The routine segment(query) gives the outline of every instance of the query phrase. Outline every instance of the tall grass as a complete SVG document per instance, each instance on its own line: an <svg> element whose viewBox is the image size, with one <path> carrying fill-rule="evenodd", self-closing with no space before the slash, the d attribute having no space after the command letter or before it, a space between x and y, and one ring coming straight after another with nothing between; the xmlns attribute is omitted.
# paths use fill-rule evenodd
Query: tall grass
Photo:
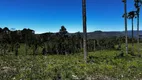
<svg viewBox="0 0 142 80"><path fill-rule="evenodd" d="M90 52L89 52L87 64L84 62L82 53L78 53L73 55L48 55L44 56L40 55L32 56L34 55L18 55L20 56L8 55L0 56L0 80L46 80L56 80L61 78L63 80L108 80L112 79L113 80L117 79L124 80L131 80L142 79L142 58L141 58L137 56L126 55L122 57L117 57L121 52L122 51L114 50L100 50L102 51ZM23 46L18 50L20 50L20 54L24 54L24 48ZM29 54L31 54L30 51L29 49Z"/></svg>

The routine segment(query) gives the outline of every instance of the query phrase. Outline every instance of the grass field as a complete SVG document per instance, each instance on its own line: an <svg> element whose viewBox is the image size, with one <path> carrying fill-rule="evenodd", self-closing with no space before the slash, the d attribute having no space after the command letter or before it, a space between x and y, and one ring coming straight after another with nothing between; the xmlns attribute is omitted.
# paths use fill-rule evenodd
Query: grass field
<svg viewBox="0 0 142 80"><path fill-rule="evenodd" d="M89 52L88 56L91 58L88 57L88 63L86 64L83 59L83 55L82 53L78 53L73 55L66 55L68 56L62 55L48 55L44 56L40 55L32 56L34 55L18 55L20 56L8 55L0 56L0 80L60 80L58 79L65 80L118 80L116 79L123 80L138 80L142 79L142 58L137 56L132 56L128 54L129 55L124 55L124 57L119 57L120 51L112 50L101 50L103 51Z"/></svg>

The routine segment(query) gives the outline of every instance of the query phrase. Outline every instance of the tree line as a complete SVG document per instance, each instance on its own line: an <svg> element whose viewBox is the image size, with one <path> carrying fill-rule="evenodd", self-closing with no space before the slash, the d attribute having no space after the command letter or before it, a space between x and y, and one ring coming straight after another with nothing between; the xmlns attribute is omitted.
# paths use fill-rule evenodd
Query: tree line
<svg viewBox="0 0 142 80"><path fill-rule="evenodd" d="M27 29L25 28L22 30L18 30L12 31L10 30L6 27L2 29L1 27L0 30L0 50L1 54L6 54L11 52L16 54L14 55L18 55L19 52L20 54L19 48L24 45L25 53L25 54L29 54L28 51L30 49L32 49L32 53L29 53L35 55L42 53L41 54L45 55L48 54L59 54L63 55L72 54L83 52L83 35L79 32L72 34L68 33L67 29L63 26L61 26L61 29L56 33L51 33L35 34L35 31L31 29ZM125 42L125 37L123 36L119 37L115 37L114 35L114 37L99 39L87 39L87 50L90 52L98 50L110 49L114 49L115 47L115 45L120 45ZM39 47L42 49L42 52L38 53L40 52L37 51ZM129 42L131 42L131 38L129 38ZM135 40L134 40L135 42L137 41Z"/></svg>

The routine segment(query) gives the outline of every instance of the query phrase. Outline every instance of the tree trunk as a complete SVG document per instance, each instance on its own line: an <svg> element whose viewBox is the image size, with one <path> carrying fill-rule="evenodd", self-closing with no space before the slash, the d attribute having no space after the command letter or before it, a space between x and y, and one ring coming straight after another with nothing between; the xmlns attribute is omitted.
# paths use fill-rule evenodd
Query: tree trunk
<svg viewBox="0 0 142 80"><path fill-rule="evenodd" d="M27 56L27 43L25 43L25 53Z"/></svg>
<svg viewBox="0 0 142 80"><path fill-rule="evenodd" d="M138 53L138 55L140 51L139 46L140 48L139 43L139 12L137 12L137 41Z"/></svg>
<svg viewBox="0 0 142 80"><path fill-rule="evenodd" d="M134 53L134 35L133 24L133 17L132 19L132 50Z"/></svg>
<svg viewBox="0 0 142 80"><path fill-rule="evenodd" d="M126 54L128 54L128 40L127 33L128 35L127 28L127 1L125 0L123 0L124 4L124 10L125 14L124 12L125 16L124 14L125 18L124 17L125 25L125 38L126 50Z"/></svg>
<svg viewBox="0 0 142 80"><path fill-rule="evenodd" d="M80 42L80 49L82 52L83 47L82 49L82 39Z"/></svg>
<svg viewBox="0 0 142 80"><path fill-rule="evenodd" d="M25 37L25 54L27 55L28 50L27 46L28 48L27 41L27 34Z"/></svg>
<svg viewBox="0 0 142 80"><path fill-rule="evenodd" d="M87 29L86 25L87 27L86 22L86 0L82 0L82 8L83 22L83 30L84 36L83 41L84 55L84 59L86 63L87 61L87 42L86 44L87 40Z"/></svg>
<svg viewBox="0 0 142 80"><path fill-rule="evenodd" d="M96 41L94 39L94 53L96 50Z"/></svg>

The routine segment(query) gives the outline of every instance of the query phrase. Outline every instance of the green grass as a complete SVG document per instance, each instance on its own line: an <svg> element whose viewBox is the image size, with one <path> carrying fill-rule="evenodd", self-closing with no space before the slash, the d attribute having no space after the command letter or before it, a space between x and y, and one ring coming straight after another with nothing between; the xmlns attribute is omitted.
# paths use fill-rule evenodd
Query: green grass
<svg viewBox="0 0 142 80"><path fill-rule="evenodd" d="M59 77L63 78L61 79L64 80L107 80L111 79L114 80L118 79L123 80L134 80L138 79L138 80L142 79L142 58L141 58L137 56L126 55L123 57L117 58L116 55L117 57L120 53L120 51L112 50L101 50L103 51L89 52L88 56L92 56L94 58L90 59L88 57L88 63L86 64L83 59L83 55L82 53L78 53L73 55L66 55L68 56L62 55L49 55L45 56L39 55L35 56L31 55L21 55L17 56L11 55L0 56L0 80L45 80L54 80ZM21 53L19 54L24 54L24 50L22 51L23 48L20 48Z"/></svg>

